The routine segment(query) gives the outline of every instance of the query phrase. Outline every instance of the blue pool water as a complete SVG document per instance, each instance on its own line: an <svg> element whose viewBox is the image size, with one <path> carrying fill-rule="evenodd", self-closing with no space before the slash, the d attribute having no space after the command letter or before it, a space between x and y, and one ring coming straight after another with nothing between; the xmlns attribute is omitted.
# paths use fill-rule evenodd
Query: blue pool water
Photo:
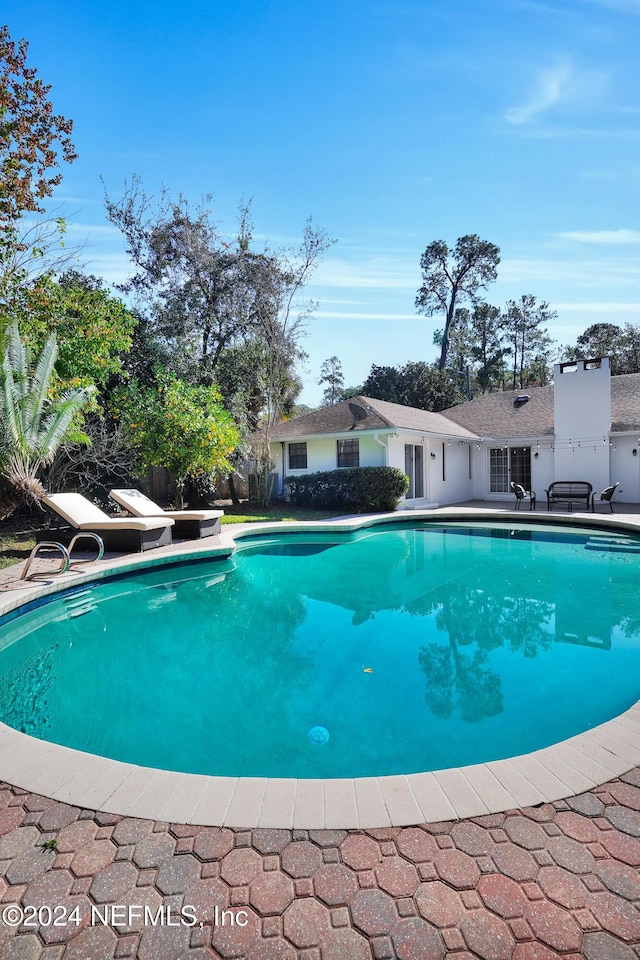
<svg viewBox="0 0 640 960"><path fill-rule="evenodd" d="M136 764L212 775L282 777L348 777L420 772L511 756L549 745L618 715L640 698L640 540L617 533L563 528L406 523L373 527L354 535L297 535L253 538L230 560L211 560L148 570L71 592L7 622L0 629L0 720L37 737Z"/></svg>

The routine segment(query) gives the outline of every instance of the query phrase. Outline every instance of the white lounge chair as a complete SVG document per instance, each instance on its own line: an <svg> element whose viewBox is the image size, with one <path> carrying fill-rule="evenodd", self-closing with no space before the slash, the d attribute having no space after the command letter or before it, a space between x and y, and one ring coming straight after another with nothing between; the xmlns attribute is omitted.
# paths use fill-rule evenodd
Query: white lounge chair
<svg viewBox="0 0 640 960"><path fill-rule="evenodd" d="M163 517L170 518L175 522L174 531L174 536L179 539L197 539L220 533L223 510L193 510L165 511L145 495L136 489L112 489L109 496L133 515L142 518Z"/></svg>
<svg viewBox="0 0 640 960"><path fill-rule="evenodd" d="M107 550L127 552L143 551L171 543L173 520L168 517L164 518L160 517L146 519L132 518L111 518L94 504L79 493L58 493L45 496L42 501L55 514L59 525L52 530L39 532L36 539L51 539L53 535L62 542L70 540L77 531L94 532L101 537ZM61 518L69 527L59 526Z"/></svg>

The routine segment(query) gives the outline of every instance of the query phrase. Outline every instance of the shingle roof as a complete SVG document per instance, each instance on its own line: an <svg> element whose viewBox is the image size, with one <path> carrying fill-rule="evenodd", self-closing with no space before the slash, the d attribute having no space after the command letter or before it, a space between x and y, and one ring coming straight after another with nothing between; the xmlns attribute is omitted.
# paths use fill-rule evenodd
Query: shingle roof
<svg viewBox="0 0 640 960"><path fill-rule="evenodd" d="M381 400L361 396L329 406L323 407L294 419L279 424L273 429L272 440L288 440L326 434L351 433L356 434L373 430L407 429L454 437L466 437L476 440L476 435L464 426L446 418L440 413L435 413ZM354 425L354 418L349 408L349 403L355 403L368 409L368 416Z"/></svg>
<svg viewBox="0 0 640 960"><path fill-rule="evenodd" d="M640 373L615 376L611 379L612 391L612 431L619 432L631 430L640 430Z"/></svg>
<svg viewBox="0 0 640 960"><path fill-rule="evenodd" d="M443 411L443 416L456 422L481 436L489 436L496 439L552 435L554 431L554 411L553 386L521 389L485 395ZM529 395L529 400L521 404L513 404L517 397Z"/></svg>
<svg viewBox="0 0 640 960"><path fill-rule="evenodd" d="M554 435L554 389L552 385L507 391L483 396L437 413L363 396L321 408L276 426L272 435L273 440L292 440L319 435L350 433L356 434L373 430L407 429L432 434L473 439L480 437L507 439ZM640 430L640 373L611 377L612 431L617 432ZM354 425L354 418L348 404L354 402L368 409L368 416ZM530 398L522 404L515 403L517 397L526 395Z"/></svg>
<svg viewBox="0 0 640 960"><path fill-rule="evenodd" d="M358 399L368 405L394 427L450 436L476 438L475 434L472 429L453 421L440 413L436 413L376 399L362 397ZM368 422L363 420L363 426Z"/></svg>
<svg viewBox="0 0 640 960"><path fill-rule="evenodd" d="M526 388L487 395L445 410L442 415L483 436L489 436L499 439L554 435L554 386ZM640 430L640 373L611 377L611 431ZM516 397L527 394L530 400L520 405L514 405Z"/></svg>

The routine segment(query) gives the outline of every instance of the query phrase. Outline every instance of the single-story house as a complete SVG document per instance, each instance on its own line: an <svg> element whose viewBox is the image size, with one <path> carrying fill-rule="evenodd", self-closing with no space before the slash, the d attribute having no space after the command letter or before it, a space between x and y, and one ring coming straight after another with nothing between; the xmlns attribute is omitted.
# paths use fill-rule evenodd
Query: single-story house
<svg viewBox="0 0 640 960"><path fill-rule="evenodd" d="M553 385L489 394L437 413L361 396L323 408L277 425L272 434L271 451L279 492L288 476L354 466L386 465L401 468L410 478L405 507L421 507L452 504L473 499L502 501L511 497L509 482L518 482L544 500L544 490L554 480L587 480L596 492L619 480L617 501L640 503L640 373L611 377L608 357L555 365Z"/></svg>

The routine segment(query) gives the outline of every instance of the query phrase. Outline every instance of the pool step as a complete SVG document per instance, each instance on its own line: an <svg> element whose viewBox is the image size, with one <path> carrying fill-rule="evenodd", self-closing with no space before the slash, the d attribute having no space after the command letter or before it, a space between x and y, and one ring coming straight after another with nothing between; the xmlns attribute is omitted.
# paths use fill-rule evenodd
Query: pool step
<svg viewBox="0 0 640 960"><path fill-rule="evenodd" d="M585 544L585 549L596 550L607 552L615 552L635 554L640 554L640 544L630 540L611 537L590 538Z"/></svg>
<svg viewBox="0 0 640 960"><path fill-rule="evenodd" d="M94 603L93 605L89 605L69 611L68 615L70 619L74 619L83 615L91 612L97 609L97 607Z"/></svg>
<svg viewBox="0 0 640 960"><path fill-rule="evenodd" d="M68 617L72 619L79 617L98 608L93 601L92 590L88 589L79 592L65 598L64 601Z"/></svg>

